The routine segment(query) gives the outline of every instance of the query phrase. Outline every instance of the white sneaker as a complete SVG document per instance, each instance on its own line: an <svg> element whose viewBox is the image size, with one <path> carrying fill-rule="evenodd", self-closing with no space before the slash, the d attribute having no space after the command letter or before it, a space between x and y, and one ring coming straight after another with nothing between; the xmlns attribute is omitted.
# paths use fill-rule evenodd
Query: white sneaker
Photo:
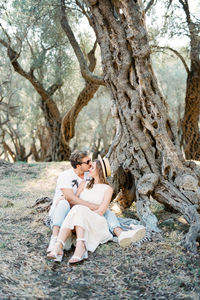
<svg viewBox="0 0 200 300"><path fill-rule="evenodd" d="M47 249L47 253L52 252L54 249L55 245L57 241L57 236L51 236L51 237L48 248Z"/></svg>
<svg viewBox="0 0 200 300"><path fill-rule="evenodd" d="M145 227L141 225L136 225L135 227L134 225L134 230L123 231L119 236L118 239L119 245L122 247L126 247L130 245L130 244L138 241L142 239L145 235Z"/></svg>

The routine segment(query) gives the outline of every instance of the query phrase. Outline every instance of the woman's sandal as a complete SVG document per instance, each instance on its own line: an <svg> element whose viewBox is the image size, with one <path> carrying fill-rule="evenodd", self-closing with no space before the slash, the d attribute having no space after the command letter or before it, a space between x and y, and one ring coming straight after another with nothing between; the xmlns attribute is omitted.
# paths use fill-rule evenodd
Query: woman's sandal
<svg viewBox="0 0 200 300"><path fill-rule="evenodd" d="M88 258L88 253L87 248L82 255L81 257L74 255L72 256L68 262L70 264L74 264L79 263L84 260ZM85 243L85 239L81 238L78 238L77 241L84 241ZM74 259L75 259L75 261L70 261Z"/></svg>
<svg viewBox="0 0 200 300"><path fill-rule="evenodd" d="M47 257L48 259L53 260L56 262L61 262L63 258L63 253L61 254L56 254L55 251L53 251L49 253L48 252ZM62 240L61 241L60 239L56 241L61 243L64 248L65 244Z"/></svg>

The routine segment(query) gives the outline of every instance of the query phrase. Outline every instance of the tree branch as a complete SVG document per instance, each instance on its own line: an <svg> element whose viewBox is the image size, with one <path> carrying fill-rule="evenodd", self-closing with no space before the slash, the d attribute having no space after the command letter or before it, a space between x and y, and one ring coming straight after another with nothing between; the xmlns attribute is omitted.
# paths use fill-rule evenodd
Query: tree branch
<svg viewBox="0 0 200 300"><path fill-rule="evenodd" d="M145 13L147 13L147 12L151 7L154 3L154 0L150 0L145 9Z"/></svg>
<svg viewBox="0 0 200 300"><path fill-rule="evenodd" d="M93 74L92 74L88 68L87 64L82 52L70 26L67 19L65 11L65 1L63 0L61 0L61 25L69 40L77 58L80 66L82 76L87 80L92 82L96 84L102 85L106 86L105 85L104 79Z"/></svg>
<svg viewBox="0 0 200 300"><path fill-rule="evenodd" d="M90 100L91 100L98 89L100 85L94 83L90 81L86 81L85 83L85 87L83 89L80 93L75 103L71 108L64 116L62 122L61 129L63 140L65 144L69 143L69 140L73 138L75 134L75 122L78 115L82 108L87 105ZM97 41L95 41L93 48L88 54L89 64L89 68L91 72L95 69L96 64L95 51L97 43Z"/></svg>
<svg viewBox="0 0 200 300"><path fill-rule="evenodd" d="M188 75L190 71L189 67L188 67L186 62L182 55L176 50L170 47L166 47L152 46L152 48L156 48L162 50L166 50L164 49L169 50L171 51L179 57L183 64Z"/></svg>
<svg viewBox="0 0 200 300"><path fill-rule="evenodd" d="M6 120L1 123L0 121L0 126L2 126L9 122L9 118L7 117L6 116Z"/></svg>
<svg viewBox="0 0 200 300"><path fill-rule="evenodd" d="M15 50L11 48L11 46L4 41L5 40L0 39L0 43L5 47L7 48L7 50L8 56L15 71L25 78L30 82L41 97L43 101L47 106L52 115L56 121L60 122L61 120L60 114L58 109L56 105L52 99L51 100L51 95L45 89L43 86L37 79L34 75L32 71L27 72L22 68L17 59L18 59L18 54Z"/></svg>
<svg viewBox="0 0 200 300"><path fill-rule="evenodd" d="M56 83L52 85L48 88L47 93L51 96L61 87L63 83L62 82L60 83Z"/></svg>
<svg viewBox="0 0 200 300"><path fill-rule="evenodd" d="M86 11L84 7L84 5L83 5L77 0L75 0L76 4L81 10L81 11L83 14L84 15L85 15L91 27L92 27L92 23L91 19Z"/></svg>
<svg viewBox="0 0 200 300"><path fill-rule="evenodd" d="M87 56L88 56L89 63L89 67L88 67L91 73L92 72L93 72L95 68L96 64L96 60L95 53L94 55L97 45L97 40L96 40L92 49L88 54Z"/></svg>

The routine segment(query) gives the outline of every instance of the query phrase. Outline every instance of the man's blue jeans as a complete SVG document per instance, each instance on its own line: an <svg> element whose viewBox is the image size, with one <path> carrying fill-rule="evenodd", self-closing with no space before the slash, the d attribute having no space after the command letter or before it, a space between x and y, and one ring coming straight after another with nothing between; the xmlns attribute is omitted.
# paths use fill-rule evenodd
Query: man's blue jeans
<svg viewBox="0 0 200 300"><path fill-rule="evenodd" d="M70 210L70 206L67 200L60 200L55 209L52 215L51 220L51 228L53 228L53 226L57 226L61 227L65 218L69 212ZM106 219L110 231L113 235L113 230L117 227L121 227L119 222L115 214L109 210L107 210L104 215L104 216Z"/></svg>
<svg viewBox="0 0 200 300"><path fill-rule="evenodd" d="M121 226L118 219L114 213L112 211L108 210L104 213L104 216L107 222L109 229L112 234L114 234L114 229L117 227L121 227Z"/></svg>

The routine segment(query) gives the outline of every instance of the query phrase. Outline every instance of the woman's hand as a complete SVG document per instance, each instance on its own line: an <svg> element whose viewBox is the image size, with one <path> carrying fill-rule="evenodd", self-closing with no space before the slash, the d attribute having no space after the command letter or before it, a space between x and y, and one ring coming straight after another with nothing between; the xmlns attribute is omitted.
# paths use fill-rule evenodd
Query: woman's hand
<svg viewBox="0 0 200 300"><path fill-rule="evenodd" d="M78 198L80 194L83 190L86 184L86 181L82 181L84 182L81 182L77 190L76 195Z"/></svg>
<svg viewBox="0 0 200 300"><path fill-rule="evenodd" d="M103 216L104 212L102 210L98 209L93 211L101 216Z"/></svg>

